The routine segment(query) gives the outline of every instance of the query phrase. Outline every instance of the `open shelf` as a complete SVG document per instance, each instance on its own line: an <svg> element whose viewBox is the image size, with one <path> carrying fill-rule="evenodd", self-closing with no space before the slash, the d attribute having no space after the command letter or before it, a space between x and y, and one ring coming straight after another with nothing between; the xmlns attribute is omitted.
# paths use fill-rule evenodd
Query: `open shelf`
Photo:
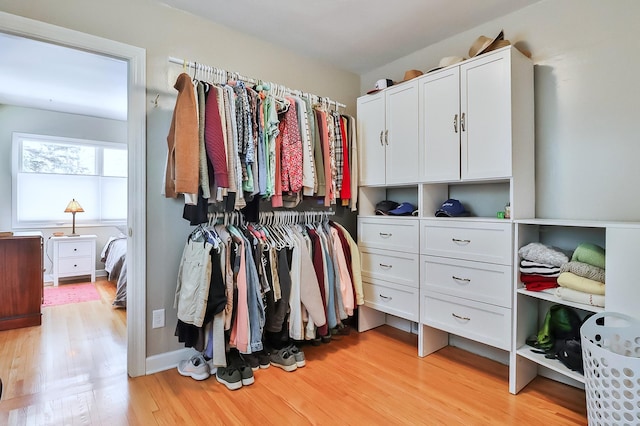
<svg viewBox="0 0 640 426"><path fill-rule="evenodd" d="M544 354L536 353L532 351L532 347L528 345L524 345L516 350L517 355L521 356L532 361L541 366L543 366L570 378L584 384L586 382L583 374L571 370L563 365L559 360L546 358Z"/></svg>
<svg viewBox="0 0 640 426"><path fill-rule="evenodd" d="M544 300L555 303L579 309L596 313L603 312L605 308L583 304L565 300L559 298L552 294L544 292L528 291L523 288L517 290L517 294L522 294L534 298Z"/></svg>

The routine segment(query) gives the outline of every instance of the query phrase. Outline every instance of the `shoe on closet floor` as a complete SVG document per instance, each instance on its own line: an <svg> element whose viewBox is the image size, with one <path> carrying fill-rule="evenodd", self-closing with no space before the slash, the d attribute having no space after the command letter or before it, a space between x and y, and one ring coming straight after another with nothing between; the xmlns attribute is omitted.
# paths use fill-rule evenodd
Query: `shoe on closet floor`
<svg viewBox="0 0 640 426"><path fill-rule="evenodd" d="M270 360L270 354L265 350L263 350L256 353L259 361L259 367L262 369L270 368L268 367L271 365Z"/></svg>
<svg viewBox="0 0 640 426"><path fill-rule="evenodd" d="M301 368L306 365L306 361L305 357L304 352L299 349L296 345L292 344L286 347L286 348L293 356L295 360L297 368Z"/></svg>
<svg viewBox="0 0 640 426"><path fill-rule="evenodd" d="M238 370L240 373L242 386L247 386L252 384L256 381L255 380L252 368L247 364L242 365L238 366Z"/></svg>
<svg viewBox="0 0 640 426"><path fill-rule="evenodd" d="M216 373L216 380L220 383L224 384L229 390L236 390L241 388L243 384L242 381L242 376L240 370L233 366L226 367L218 367ZM248 370L251 371L250 367Z"/></svg>
<svg viewBox="0 0 640 426"><path fill-rule="evenodd" d="M240 357L242 361L250 367L252 371L257 371L260 367L260 361L258 356L255 352L250 354L240 354Z"/></svg>
<svg viewBox="0 0 640 426"><path fill-rule="evenodd" d="M286 371L289 372L295 371L297 368L295 357L285 348L276 351L272 351L270 355L270 363L275 366L281 368Z"/></svg>
<svg viewBox="0 0 640 426"><path fill-rule="evenodd" d="M210 375L210 369L208 364L202 354L196 354L188 360L184 360L180 361L177 367L179 373L183 376L187 376L191 377L196 380L203 380L207 379Z"/></svg>

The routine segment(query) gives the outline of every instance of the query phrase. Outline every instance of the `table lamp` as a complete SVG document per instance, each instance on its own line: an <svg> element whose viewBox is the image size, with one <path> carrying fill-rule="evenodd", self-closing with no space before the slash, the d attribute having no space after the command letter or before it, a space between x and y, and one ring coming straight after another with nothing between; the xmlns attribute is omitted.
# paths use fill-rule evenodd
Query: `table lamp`
<svg viewBox="0 0 640 426"><path fill-rule="evenodd" d="M77 212L84 212L84 211L80 204L74 199L71 200L64 211L68 213L72 213L72 234L68 236L74 237L75 236L79 236L79 234L76 234L75 229L75 216Z"/></svg>

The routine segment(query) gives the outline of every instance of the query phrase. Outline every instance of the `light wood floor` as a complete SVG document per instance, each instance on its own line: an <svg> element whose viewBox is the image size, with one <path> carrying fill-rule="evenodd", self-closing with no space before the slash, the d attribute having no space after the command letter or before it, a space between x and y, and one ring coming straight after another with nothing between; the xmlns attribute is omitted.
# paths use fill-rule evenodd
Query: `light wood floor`
<svg viewBox="0 0 640 426"><path fill-rule="evenodd" d="M175 369L131 380L126 374L126 350L125 312L110 308L113 290L108 282L97 282L104 300L64 306L43 308L43 326L0 332L0 376L6 384L0 405L0 425L153 425L268 424L291 425L313 424L394 425L545 425L586 424L585 392L539 377L516 396L508 393L508 367L449 346L425 359L417 357L417 337L386 326L363 333L356 333L317 347L304 346L308 366L289 373L274 367L257 371L254 384L232 392L212 378L200 382L179 375Z"/></svg>

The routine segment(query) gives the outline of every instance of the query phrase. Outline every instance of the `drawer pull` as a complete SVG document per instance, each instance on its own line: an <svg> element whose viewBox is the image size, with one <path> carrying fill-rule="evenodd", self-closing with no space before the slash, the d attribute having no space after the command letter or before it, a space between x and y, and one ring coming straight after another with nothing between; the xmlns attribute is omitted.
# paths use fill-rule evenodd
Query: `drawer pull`
<svg viewBox="0 0 640 426"><path fill-rule="evenodd" d="M464 317L454 314L456 313L452 313L452 316L458 319L465 321L469 321L472 319L468 317Z"/></svg>
<svg viewBox="0 0 640 426"><path fill-rule="evenodd" d="M452 276L453 279L457 281L469 283L471 280L467 278L462 278L454 276Z"/></svg>
<svg viewBox="0 0 640 426"><path fill-rule="evenodd" d="M392 236L392 234L390 233L384 233L380 232L379 235L384 238L388 238Z"/></svg>
<svg viewBox="0 0 640 426"><path fill-rule="evenodd" d="M379 294L379 297L387 301L393 300L391 299L393 298L389 296L385 296L381 294Z"/></svg>
<svg viewBox="0 0 640 426"><path fill-rule="evenodd" d="M456 243L461 243L468 244L472 241L467 239L462 239L452 238L452 241Z"/></svg>
<svg viewBox="0 0 640 426"><path fill-rule="evenodd" d="M379 266L383 268L388 269L392 268L392 265L389 265L380 263Z"/></svg>

